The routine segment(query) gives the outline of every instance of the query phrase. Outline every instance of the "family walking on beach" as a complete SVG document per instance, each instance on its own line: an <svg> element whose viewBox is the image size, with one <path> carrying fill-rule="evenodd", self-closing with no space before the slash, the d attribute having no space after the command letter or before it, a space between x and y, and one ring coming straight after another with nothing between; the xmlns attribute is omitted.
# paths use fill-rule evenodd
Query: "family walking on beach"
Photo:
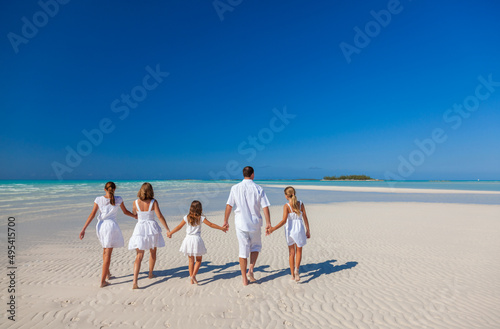
<svg viewBox="0 0 500 329"><path fill-rule="evenodd" d="M109 285L107 280L111 278L109 267L113 248L124 247L124 239L116 220L119 207L124 214L138 220L129 243L128 249L136 251L133 273L133 289L138 289L138 277L145 250L150 250L149 271L149 278L155 278L153 272L157 255L157 248L165 246L161 228L155 219L155 215L166 229L168 239L187 224L185 237L179 250L189 259L189 277L191 284L197 284L196 275L201 265L202 257L207 251L201 236L201 226L204 222L207 226L226 232L229 228L228 220L233 208L235 213L235 227L239 248L239 261L243 285L256 281L254 270L259 253L262 249L261 236L261 228L263 224L261 213L262 208L266 223L266 236L285 225L285 236L289 251L289 260L292 281L300 281L299 269L302 256L302 249L310 235L309 225L304 204L297 200L295 189L290 186L285 189L285 196L288 202L283 206L283 220L272 228L269 208L270 204L262 187L254 183L254 169L248 166L243 169L244 180L232 187L226 205L223 225L219 226L211 222L202 215L202 203L196 200L191 203L189 212L171 232L154 196L153 188L150 183L143 183L137 195L138 199L133 203L132 213L127 210L121 197L114 195L116 186L112 181L105 184L105 195L95 199L93 208L80 234L80 239L84 238L86 229L99 211L96 233L103 248L103 265L100 288Z"/></svg>

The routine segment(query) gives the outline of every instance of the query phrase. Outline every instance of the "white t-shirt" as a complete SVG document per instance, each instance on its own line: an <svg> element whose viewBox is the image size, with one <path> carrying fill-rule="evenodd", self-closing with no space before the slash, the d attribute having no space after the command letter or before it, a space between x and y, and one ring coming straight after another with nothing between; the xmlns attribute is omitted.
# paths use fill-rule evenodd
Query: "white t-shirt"
<svg viewBox="0 0 500 329"><path fill-rule="evenodd" d="M250 179L244 179L243 181L233 186L232 186L229 197L227 201L227 204L233 207L235 212L235 228L242 231L250 232L259 230L262 225L262 218L260 212L261 208L269 207L270 204L262 187L256 184Z"/></svg>
<svg viewBox="0 0 500 329"><path fill-rule="evenodd" d="M202 215L200 219L200 224L195 226L191 226L188 221L187 215L183 218L187 225L186 226L186 235L196 235L200 236L201 234L201 227L205 219L204 215L203 217Z"/></svg>
<svg viewBox="0 0 500 329"><path fill-rule="evenodd" d="M105 220L107 219L116 220L117 213L123 200L120 196L115 196L115 204L114 206L110 204L110 199L105 198L104 196L101 196L96 198L94 202L98 205L100 213L99 214L97 218L99 220Z"/></svg>

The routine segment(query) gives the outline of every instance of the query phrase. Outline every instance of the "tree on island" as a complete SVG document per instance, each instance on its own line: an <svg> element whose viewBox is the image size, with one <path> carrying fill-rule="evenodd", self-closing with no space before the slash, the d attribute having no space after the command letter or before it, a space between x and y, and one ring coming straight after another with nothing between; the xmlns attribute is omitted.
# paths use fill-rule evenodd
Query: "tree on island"
<svg viewBox="0 0 500 329"><path fill-rule="evenodd" d="M372 180L374 179L366 175L342 175L338 177L336 176L326 176L322 179L327 180Z"/></svg>

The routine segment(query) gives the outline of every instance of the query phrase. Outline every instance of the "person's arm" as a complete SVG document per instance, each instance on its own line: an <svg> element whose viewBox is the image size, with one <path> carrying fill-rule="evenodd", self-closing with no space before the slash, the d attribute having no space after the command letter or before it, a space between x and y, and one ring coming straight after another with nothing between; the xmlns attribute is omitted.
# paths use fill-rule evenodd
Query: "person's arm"
<svg viewBox="0 0 500 329"><path fill-rule="evenodd" d="M137 215L127 210L125 205L123 201L120 205L120 207L124 214L126 215L134 218L137 219Z"/></svg>
<svg viewBox="0 0 500 329"><path fill-rule="evenodd" d="M80 240L82 240L84 238L86 229L89 225L95 216L98 210L98 206L95 202L92 210L81 232L80 233Z"/></svg>
<svg viewBox="0 0 500 329"><path fill-rule="evenodd" d="M266 231L272 227L271 223L269 206L270 206L269 200L268 199L263 189L261 189L260 202L260 204L263 210L266 221Z"/></svg>
<svg viewBox="0 0 500 329"><path fill-rule="evenodd" d="M167 224L165 219L161 212L159 205L157 201L155 201L155 203L153 206L155 212L158 218L163 225L166 229L168 234L170 231Z"/></svg>
<svg viewBox="0 0 500 329"><path fill-rule="evenodd" d="M227 232L227 228L226 227L222 227L209 221L209 220L205 218L203 222L204 223L210 227L216 229L218 229L224 232L225 233Z"/></svg>
<svg viewBox="0 0 500 329"><path fill-rule="evenodd" d="M226 206L224 218L224 222L223 227L227 229L229 229L229 227L228 220L233 207L231 205L227 204L226 205Z"/></svg>
<svg viewBox="0 0 500 329"><path fill-rule="evenodd" d="M278 223L275 227L272 227L266 230L266 235L268 235L272 233L283 226L286 223L289 211L290 211L286 203L283 208L283 217L282 221Z"/></svg>
<svg viewBox="0 0 500 329"><path fill-rule="evenodd" d="M180 224L171 231L168 232L167 235L168 238L171 238L173 234L177 232L184 226L186 222L183 220L185 219L183 219Z"/></svg>
<svg viewBox="0 0 500 329"><path fill-rule="evenodd" d="M263 210L266 222L266 229L268 229L272 227L271 224L270 214L269 207L264 207Z"/></svg>
<svg viewBox="0 0 500 329"><path fill-rule="evenodd" d="M302 202L301 207L301 209L303 217L304 223L306 230L306 237L309 238L310 238L310 232L308 219L306 213L304 204Z"/></svg>

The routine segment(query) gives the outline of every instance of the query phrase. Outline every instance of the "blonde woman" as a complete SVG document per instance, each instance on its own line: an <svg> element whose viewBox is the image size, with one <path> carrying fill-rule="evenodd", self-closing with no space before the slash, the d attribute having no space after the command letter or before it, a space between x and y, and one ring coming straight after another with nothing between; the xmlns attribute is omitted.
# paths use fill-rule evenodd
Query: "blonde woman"
<svg viewBox="0 0 500 329"><path fill-rule="evenodd" d="M103 248L103 261L102 274L100 286L101 288L110 284L105 280L111 278L110 269L111 256L113 248L124 247L124 241L122 233L116 221L118 209L121 209L125 215L137 218L137 216L128 211L125 206L121 197L114 195L116 187L115 183L111 182L107 182L104 187L105 195L97 197L94 201L93 209L80 233L80 240L84 238L86 229L99 211L97 218L96 232L99 240Z"/></svg>
<svg viewBox="0 0 500 329"><path fill-rule="evenodd" d="M145 250L149 249L150 253L149 266L149 279L156 277L153 273L157 254L157 248L166 246L161 233L161 228L155 219L155 214L168 232L170 231L164 217L161 212L158 202L154 198L153 186L149 183L143 183L137 195L139 199L136 200L133 205L133 213L137 215L138 221L133 232L133 234L129 241L128 249L131 250L135 249L137 253L134 265L133 289L138 289L138 277Z"/></svg>
<svg viewBox="0 0 500 329"><path fill-rule="evenodd" d="M310 232L308 219L306 213L304 204L296 199L296 190L290 186L284 189L285 196L288 202L283 206L283 220L274 227L269 228L266 234L270 234L281 227L286 224L285 229L285 235L289 250L289 261L292 278L291 280L300 281L299 271L302 255L302 248L307 243L306 239L310 238Z"/></svg>
<svg viewBox="0 0 500 329"><path fill-rule="evenodd" d="M201 202L195 200L191 203L189 214L185 216L178 226L166 235L170 238L174 233L178 231L187 223L186 236L183 241L180 250L186 256L188 256L189 262L189 266L190 284L197 284L196 275L201 265L202 257L207 251L204 243L201 237L201 224L204 223L210 227L226 232L228 229L210 222L202 214L202 206Z"/></svg>

